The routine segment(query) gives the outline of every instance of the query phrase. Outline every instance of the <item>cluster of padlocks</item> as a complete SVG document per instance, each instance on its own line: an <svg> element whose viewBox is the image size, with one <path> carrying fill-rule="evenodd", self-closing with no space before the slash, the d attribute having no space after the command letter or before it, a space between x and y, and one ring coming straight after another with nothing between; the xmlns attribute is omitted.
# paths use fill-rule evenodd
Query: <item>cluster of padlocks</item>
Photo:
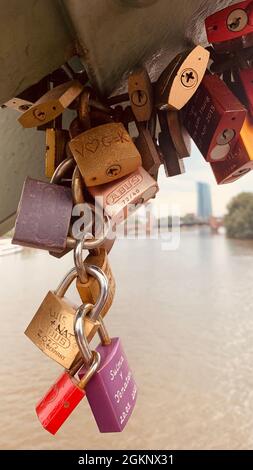
<svg viewBox="0 0 253 470"><path fill-rule="evenodd" d="M45 131L46 139L45 173L50 182L40 181L28 177L25 181L17 214L13 243L46 250L53 256L61 257L73 249L75 266L65 277L57 289L48 293L25 332L38 348L66 369L36 407L37 414L45 429L54 434L86 394L100 432L117 432L123 429L132 413L136 401L137 389L119 338L109 338L103 319L111 307L115 291L115 281L109 265L108 254L115 242L115 227L142 204L155 197L158 190L157 179L160 165L164 166L166 175L170 177L184 173L183 159L191 155L191 137L210 166L219 184L232 182L253 167L253 95L251 91L253 78L250 42L253 36L253 2L247 0L206 18L206 30L211 46L206 49L197 46L180 54L169 64L155 83L151 82L145 67L137 68L129 75L127 92L117 96L101 97L88 84L86 74L79 74L64 68L4 105L20 111L19 122L26 128L35 127ZM64 295L74 280L83 305L76 307ZM66 130L62 125L62 114L68 108L77 113ZM89 343L98 332L102 343L92 352ZM76 219L81 216L82 225L79 236L73 230ZM83 250L88 250L89 254L83 262ZM38 93L46 86L46 92L38 98Z"/></svg>

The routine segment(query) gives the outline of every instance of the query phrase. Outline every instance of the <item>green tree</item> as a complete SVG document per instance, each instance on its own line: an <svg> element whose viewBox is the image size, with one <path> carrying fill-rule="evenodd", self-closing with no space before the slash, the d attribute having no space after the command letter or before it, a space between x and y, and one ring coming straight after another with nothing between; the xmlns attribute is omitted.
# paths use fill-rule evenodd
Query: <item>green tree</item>
<svg viewBox="0 0 253 470"><path fill-rule="evenodd" d="M253 239L253 193L246 192L240 194L232 199L227 208L228 212L224 220L224 224L227 232L227 236L231 238L242 239Z"/></svg>

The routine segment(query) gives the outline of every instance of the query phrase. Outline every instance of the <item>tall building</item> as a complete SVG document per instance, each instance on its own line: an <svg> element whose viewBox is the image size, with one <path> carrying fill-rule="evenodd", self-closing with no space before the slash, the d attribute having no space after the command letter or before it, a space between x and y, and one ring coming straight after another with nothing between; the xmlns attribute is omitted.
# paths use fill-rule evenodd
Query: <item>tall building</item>
<svg viewBox="0 0 253 470"><path fill-rule="evenodd" d="M198 204L197 214L200 219L204 220L208 220L212 214L212 208L211 193L209 184L200 182L197 183Z"/></svg>

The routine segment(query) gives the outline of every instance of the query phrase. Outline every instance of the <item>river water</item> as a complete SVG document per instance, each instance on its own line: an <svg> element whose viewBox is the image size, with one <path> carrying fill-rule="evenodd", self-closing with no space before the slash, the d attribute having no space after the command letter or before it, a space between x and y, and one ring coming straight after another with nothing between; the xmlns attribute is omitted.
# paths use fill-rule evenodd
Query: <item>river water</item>
<svg viewBox="0 0 253 470"><path fill-rule="evenodd" d="M56 288L61 277L72 265L71 254L58 261L44 252L26 249L21 252L0 257L1 337L1 383L1 422L0 449L231 449L253 449L253 267L253 242L228 241L223 235L212 236L208 231L182 231L180 247L176 252L162 251L159 240L121 240L115 246L110 257L117 284L116 298L106 322L111 334L121 337L139 388L137 404L132 417L123 433L106 435L98 432L86 399L82 402L56 436L51 436L40 426L33 407L63 369L42 353L22 333L48 290ZM69 296L76 297L71 290Z"/></svg>

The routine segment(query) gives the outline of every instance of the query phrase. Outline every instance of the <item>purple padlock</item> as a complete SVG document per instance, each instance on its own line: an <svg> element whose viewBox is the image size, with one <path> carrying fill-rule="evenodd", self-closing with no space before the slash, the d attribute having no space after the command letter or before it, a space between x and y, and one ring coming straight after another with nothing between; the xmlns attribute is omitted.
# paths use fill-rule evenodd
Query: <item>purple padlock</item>
<svg viewBox="0 0 253 470"><path fill-rule="evenodd" d="M136 402L137 392L137 387L127 360L120 338L110 338L101 317L99 317L100 327L98 331L100 336L101 342L96 350L100 355L101 359L100 366L87 385L85 389L87 398L91 408L100 432L121 432L126 425L133 411ZM84 375L93 357L87 341L83 332L83 324L84 310L81 306L76 315L74 328L77 342L83 355L84 361L86 365L78 373L80 380Z"/></svg>

